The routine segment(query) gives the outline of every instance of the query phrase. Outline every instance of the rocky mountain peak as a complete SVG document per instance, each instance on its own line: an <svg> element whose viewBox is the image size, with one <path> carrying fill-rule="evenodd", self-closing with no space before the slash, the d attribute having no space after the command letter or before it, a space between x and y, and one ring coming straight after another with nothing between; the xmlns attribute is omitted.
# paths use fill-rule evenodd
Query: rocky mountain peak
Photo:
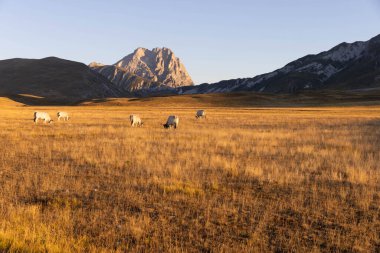
<svg viewBox="0 0 380 253"><path fill-rule="evenodd" d="M151 50L143 48L138 48L131 54L126 56L115 64L119 68L123 69L127 72L152 81L160 82L169 87L176 87L193 85L193 82L185 67L169 48L155 48Z"/></svg>
<svg viewBox="0 0 380 253"><path fill-rule="evenodd" d="M173 51L169 48L164 47L160 48L161 47L157 47L151 50L154 52L164 52L173 53Z"/></svg>
<svg viewBox="0 0 380 253"><path fill-rule="evenodd" d="M140 47L136 49L132 55L134 56L132 57L141 57L145 55L146 51L148 51L148 49Z"/></svg>
<svg viewBox="0 0 380 253"><path fill-rule="evenodd" d="M90 68L101 67L106 66L104 64L96 62L92 62L88 65Z"/></svg>

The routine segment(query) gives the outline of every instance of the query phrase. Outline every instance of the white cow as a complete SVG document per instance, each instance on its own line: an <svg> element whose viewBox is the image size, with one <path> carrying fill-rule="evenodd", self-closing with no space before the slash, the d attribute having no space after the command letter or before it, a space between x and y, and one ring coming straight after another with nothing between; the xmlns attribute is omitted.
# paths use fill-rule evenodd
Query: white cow
<svg viewBox="0 0 380 253"><path fill-rule="evenodd" d="M199 118L206 118L206 112L203 110L199 110L196 112L196 116L194 116L198 119Z"/></svg>
<svg viewBox="0 0 380 253"><path fill-rule="evenodd" d="M132 128L133 127L136 125L140 127L141 125L142 127L143 123L140 117L136 115L130 115L130 120Z"/></svg>
<svg viewBox="0 0 380 253"><path fill-rule="evenodd" d="M175 130L179 125L179 117L177 116L172 115L168 117L166 124L162 125L165 127L163 128L169 128L173 126L174 126Z"/></svg>
<svg viewBox="0 0 380 253"><path fill-rule="evenodd" d="M44 112L34 112L34 122L37 123L38 123L38 119L39 121L40 119L44 121L44 123L49 123L53 122L53 121L48 113Z"/></svg>
<svg viewBox="0 0 380 253"><path fill-rule="evenodd" d="M62 118L65 120L63 121L65 121L69 120L69 116L67 112L59 112L57 113L58 121Z"/></svg>

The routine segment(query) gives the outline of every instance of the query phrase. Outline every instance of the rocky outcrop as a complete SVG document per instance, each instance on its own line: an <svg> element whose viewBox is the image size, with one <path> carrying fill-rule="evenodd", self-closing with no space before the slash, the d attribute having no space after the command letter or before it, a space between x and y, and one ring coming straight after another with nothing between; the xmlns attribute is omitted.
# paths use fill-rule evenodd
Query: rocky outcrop
<svg viewBox="0 0 380 253"><path fill-rule="evenodd" d="M157 48L150 50L142 48L138 48L131 54L125 57L113 65L105 65L97 63L91 63L89 67L106 77L118 87L131 92L144 89L159 88L174 88L182 86L192 86L193 82L185 67L169 48Z"/></svg>
<svg viewBox="0 0 380 253"><path fill-rule="evenodd" d="M162 88L167 88L163 83L157 82L144 78L138 76L134 74L128 72L124 69L113 65L104 65L97 63L91 63L89 66L92 70L98 73L108 79L109 81L126 95L130 95L134 93L138 93L143 90L149 90L153 91Z"/></svg>

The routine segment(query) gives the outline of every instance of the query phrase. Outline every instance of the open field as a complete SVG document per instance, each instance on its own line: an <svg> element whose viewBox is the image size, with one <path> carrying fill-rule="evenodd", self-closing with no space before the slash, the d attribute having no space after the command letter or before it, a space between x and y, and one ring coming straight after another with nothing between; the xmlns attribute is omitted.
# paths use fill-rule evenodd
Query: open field
<svg viewBox="0 0 380 253"><path fill-rule="evenodd" d="M95 105L97 104L111 106L132 106L155 107L159 106L172 107L192 107L196 106L207 107L260 107L279 107L322 106L355 106L380 105L380 90L362 91L358 92L342 91L306 91L295 94L272 94L249 92L228 93L210 94L200 94L169 96L164 96L140 98L108 98L82 102L78 105ZM33 101L39 105L42 101Z"/></svg>
<svg viewBox="0 0 380 253"><path fill-rule="evenodd" d="M380 252L380 106L354 107L235 108L207 107L207 120L194 119L195 106L190 104L168 104L164 102L149 106L145 102L137 101L116 106L38 107L24 107L1 98L0 134L0 251L35 252L105 252L109 251L193 252ZM69 112L73 118L67 122L55 122L51 125L34 125L32 119L34 110L47 111L56 119L55 113L60 110ZM179 130L164 130L162 125L170 113L180 116ZM131 113L139 114L146 124L141 128L130 128L128 118Z"/></svg>
<svg viewBox="0 0 380 253"><path fill-rule="evenodd" d="M307 106L350 106L357 105L361 106L366 105L380 105L380 89L372 89L368 90L342 91L325 90L319 91L303 91L296 94L277 94L249 92L223 93L210 94L170 95L155 96L135 98L104 98L73 102L71 99L67 100L55 100L50 98L27 94L10 95L0 93L0 104L6 103L8 104L13 100L20 104L24 104L32 106L56 106L89 105L116 106L131 106L156 107L162 105L166 107L192 107L196 106L209 107L260 107L264 106L269 107L284 107Z"/></svg>

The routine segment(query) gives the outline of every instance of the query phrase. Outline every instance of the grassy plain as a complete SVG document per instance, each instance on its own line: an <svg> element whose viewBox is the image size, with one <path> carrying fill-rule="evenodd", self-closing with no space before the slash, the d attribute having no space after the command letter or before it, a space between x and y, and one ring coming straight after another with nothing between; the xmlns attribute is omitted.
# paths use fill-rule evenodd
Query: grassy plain
<svg viewBox="0 0 380 253"><path fill-rule="evenodd" d="M107 105L64 107L28 107L1 99L0 135L0 251L23 252L144 252L380 252L380 106L329 107L255 108L236 107L232 108L214 107L209 104L169 104L165 101L148 107L144 101L123 102L120 106ZM32 119L34 110L46 111L55 117L56 111L68 111L73 118L67 122L55 122L51 125L34 125ZM162 126L169 113L180 116L179 130L165 130ZM139 114L144 121L144 128L130 128L128 120L130 113ZM204 120L195 120L195 112L202 105L209 116Z"/></svg>

